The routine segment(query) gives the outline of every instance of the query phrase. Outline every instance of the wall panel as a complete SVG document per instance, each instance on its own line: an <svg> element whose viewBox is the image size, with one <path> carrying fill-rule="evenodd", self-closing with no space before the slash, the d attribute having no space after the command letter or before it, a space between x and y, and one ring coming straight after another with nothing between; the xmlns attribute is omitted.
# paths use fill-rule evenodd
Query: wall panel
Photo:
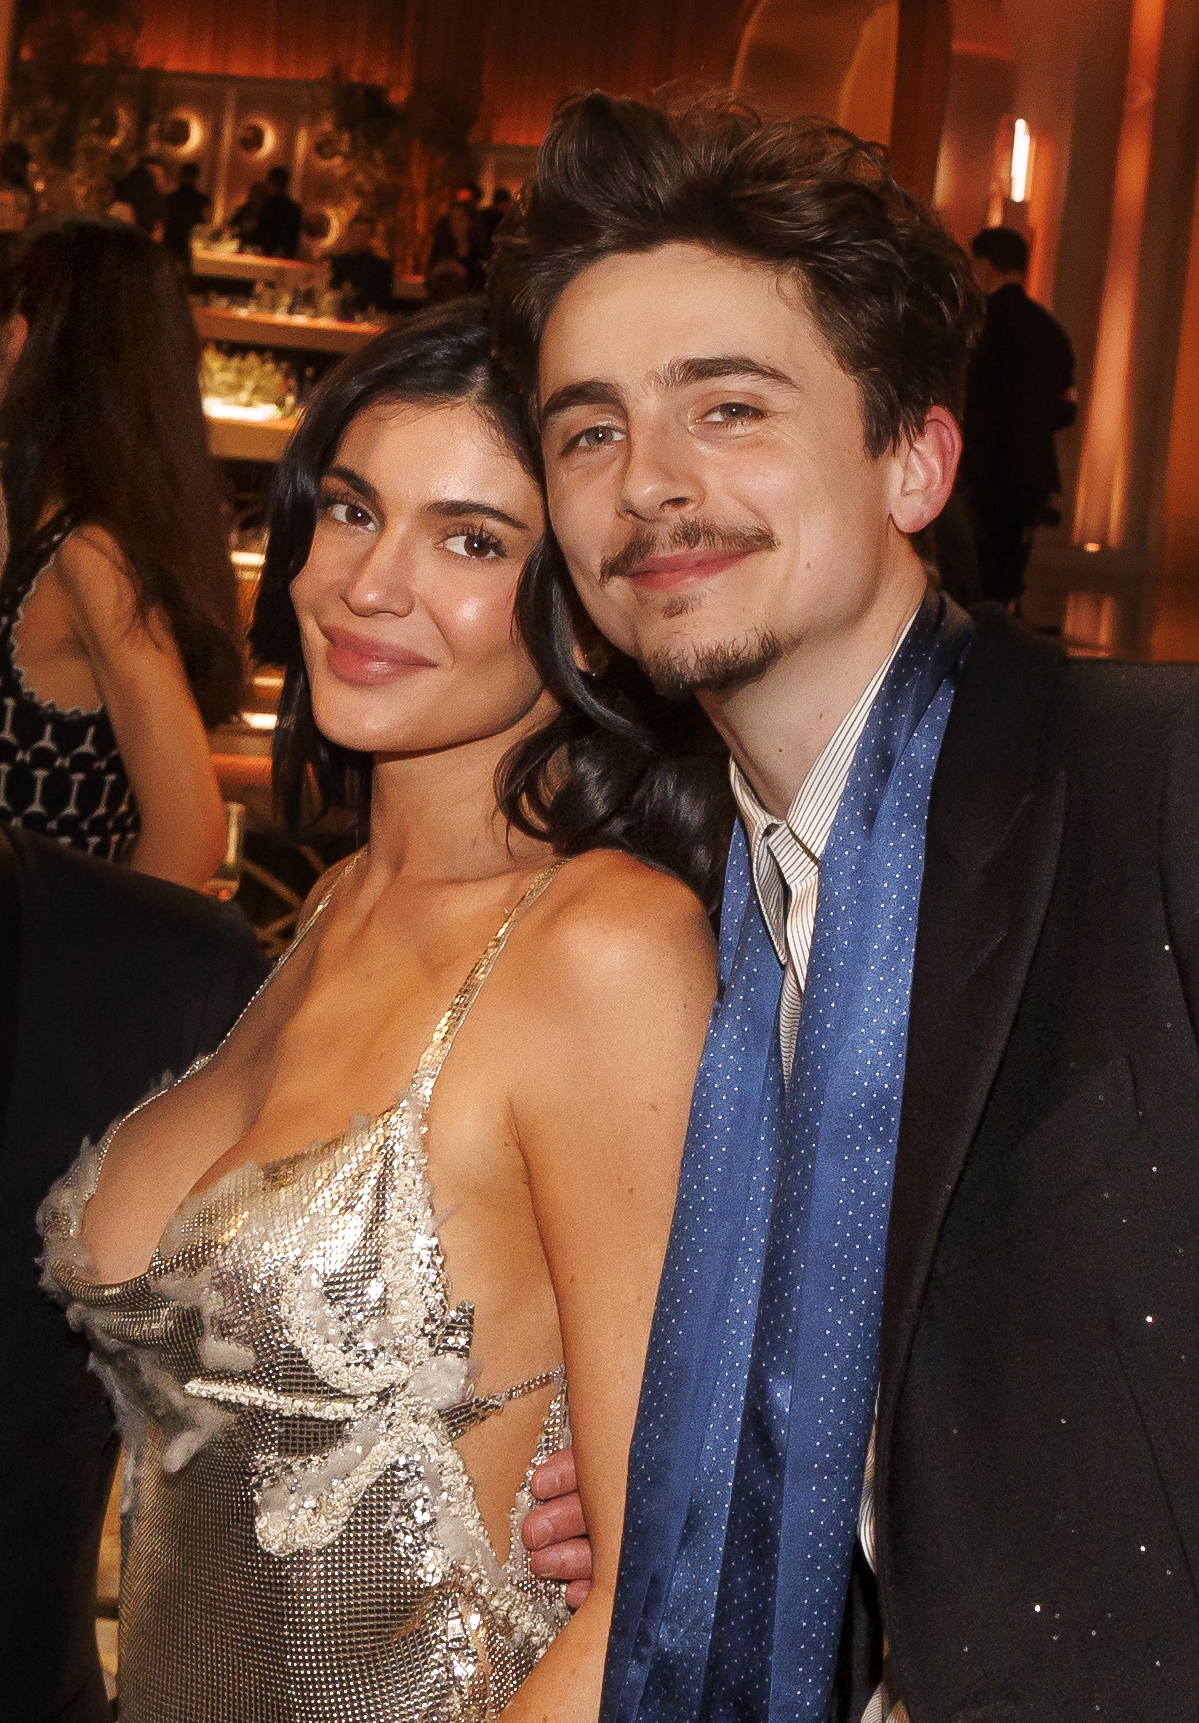
<svg viewBox="0 0 1199 1723"><path fill-rule="evenodd" d="M603 7L580 7L575 0L145 0L139 60L171 70L223 73L246 77L320 79L339 66L345 76L407 94L417 79L472 95L481 88L480 140L536 145L560 96L580 86L643 94L676 79L707 87L728 82L736 42L737 0L607 0Z"/></svg>

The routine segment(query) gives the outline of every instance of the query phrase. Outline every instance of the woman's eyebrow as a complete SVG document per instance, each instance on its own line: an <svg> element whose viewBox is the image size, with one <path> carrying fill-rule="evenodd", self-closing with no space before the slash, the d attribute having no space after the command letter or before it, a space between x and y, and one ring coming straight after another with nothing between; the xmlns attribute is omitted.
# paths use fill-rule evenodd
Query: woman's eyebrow
<svg viewBox="0 0 1199 1723"><path fill-rule="evenodd" d="M600 406L619 410L622 404L619 393L614 385L599 379L591 379L565 385L552 394L541 409L540 416L543 424L577 406Z"/></svg>
<svg viewBox="0 0 1199 1723"><path fill-rule="evenodd" d="M519 531L529 531L528 524L489 503L466 499L438 499L425 505L425 512L439 519L457 519L469 515L482 516L499 521Z"/></svg>
<svg viewBox="0 0 1199 1723"><path fill-rule="evenodd" d="M326 470L325 478L338 480L353 490L375 510L382 512L382 500L376 489L366 478L351 467L336 465Z"/></svg>

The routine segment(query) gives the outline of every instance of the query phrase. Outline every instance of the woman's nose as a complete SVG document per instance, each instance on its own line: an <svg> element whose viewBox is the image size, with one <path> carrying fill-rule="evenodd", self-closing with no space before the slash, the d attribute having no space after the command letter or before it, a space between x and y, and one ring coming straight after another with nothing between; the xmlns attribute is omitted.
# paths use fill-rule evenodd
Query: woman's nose
<svg viewBox="0 0 1199 1723"><path fill-rule="evenodd" d="M403 546L384 537L359 562L343 588L342 596L349 610L355 615L367 616L384 612L402 616L410 613L415 603L413 572Z"/></svg>

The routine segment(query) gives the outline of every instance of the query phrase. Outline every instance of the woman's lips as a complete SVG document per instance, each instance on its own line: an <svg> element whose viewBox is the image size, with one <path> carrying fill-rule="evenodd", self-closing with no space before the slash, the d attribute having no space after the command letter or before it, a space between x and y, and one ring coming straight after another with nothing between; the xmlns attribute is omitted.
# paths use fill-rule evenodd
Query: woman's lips
<svg viewBox="0 0 1199 1723"><path fill-rule="evenodd" d="M432 661L406 649L388 645L335 628L321 629L327 643L326 658L329 669L341 681L358 686L378 686L397 680L419 670L434 667Z"/></svg>
<svg viewBox="0 0 1199 1723"><path fill-rule="evenodd" d="M629 577L641 590L656 591L670 590L720 573L752 553L748 551L718 551L701 549L668 555L647 558L631 571Z"/></svg>

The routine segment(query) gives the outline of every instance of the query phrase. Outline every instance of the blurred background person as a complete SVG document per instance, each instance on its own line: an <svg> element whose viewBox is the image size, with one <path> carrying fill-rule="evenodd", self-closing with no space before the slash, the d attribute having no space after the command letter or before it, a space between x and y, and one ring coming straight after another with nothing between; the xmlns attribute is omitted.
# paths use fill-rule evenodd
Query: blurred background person
<svg viewBox="0 0 1199 1723"><path fill-rule="evenodd" d="M20 235L38 213L38 201L29 173L31 158L28 148L18 140L10 140L0 151L0 269L8 266Z"/></svg>
<svg viewBox="0 0 1199 1723"><path fill-rule="evenodd" d="M151 155L142 155L134 167L117 180L114 189L115 201L127 205L132 209L137 225L154 238L161 238L166 215L165 174L161 160Z"/></svg>
<svg viewBox="0 0 1199 1723"><path fill-rule="evenodd" d="M206 220L212 199L199 189L200 167L195 161L180 165L177 186L165 199L165 218L162 244L179 262L185 274L190 276L192 235L194 228Z"/></svg>
<svg viewBox="0 0 1199 1723"><path fill-rule="evenodd" d="M1019 232L1001 227L982 230L971 242L975 276L987 302L984 329L969 366L962 450L956 490L972 510L983 597L1018 606L1036 524L1047 518L1051 498L1060 495L1061 481L1054 435L1074 423L1074 354L1068 335L1050 313L1027 296L1023 284L1029 261L1028 243Z"/></svg>
<svg viewBox="0 0 1199 1723"><path fill-rule="evenodd" d="M437 282L444 287L452 278L456 283L460 271L464 295L483 291L486 259L478 219L473 202L460 194L448 211L437 223L426 269L426 285L432 299L459 297L457 292L437 292ZM444 269L438 275L438 266L447 263L457 266L452 276Z"/></svg>
<svg viewBox="0 0 1199 1723"><path fill-rule="evenodd" d="M0 1420L0 1655L6 1720L22 1723L112 1723L95 1641L97 1552L118 1446L111 1406L88 1364L87 1346L38 1289L36 1211L50 1182L68 1167L85 1136L97 1140L111 1119L141 1099L169 1071L179 1073L216 1046L268 968L245 919L234 906L105 864L29 832L0 830L0 1243L0 1379L10 1386Z"/></svg>
<svg viewBox="0 0 1199 1723"><path fill-rule="evenodd" d="M497 186L493 193L491 204L478 212L478 217L483 245L486 255L490 256L496 230L511 206L512 195L509 189L503 186Z"/></svg>
<svg viewBox="0 0 1199 1723"><path fill-rule="evenodd" d="M368 216L359 212L347 224L344 247L330 255L331 273L330 284L333 289L350 296L359 312L370 308L385 312L389 309L392 295L392 267L390 261L373 250L376 223Z"/></svg>
<svg viewBox="0 0 1199 1723"><path fill-rule="evenodd" d="M136 869L200 888L210 878L225 849L225 814L204 731L237 710L242 676L241 624L214 469L208 453L197 379L197 344L182 283L165 252L139 231L103 220L67 218L58 227L28 238L0 295L0 438L10 543L0 586L0 822L39 831L105 859L128 859Z"/></svg>
<svg viewBox="0 0 1199 1723"><path fill-rule="evenodd" d="M290 259L295 259L299 251L303 211L301 205L289 195L290 173L286 167L276 166L269 171L267 178L267 195L259 210L253 233L253 242L263 256Z"/></svg>
<svg viewBox="0 0 1199 1723"><path fill-rule="evenodd" d="M251 184L245 201L235 209L228 222L228 231L237 238L240 251L245 251L256 243L255 238L259 214L268 196L268 188L265 181L256 181Z"/></svg>
<svg viewBox="0 0 1199 1723"><path fill-rule="evenodd" d="M430 303L442 303L470 296L471 290L466 269L455 258L444 258L430 268L425 279L427 296Z"/></svg>

